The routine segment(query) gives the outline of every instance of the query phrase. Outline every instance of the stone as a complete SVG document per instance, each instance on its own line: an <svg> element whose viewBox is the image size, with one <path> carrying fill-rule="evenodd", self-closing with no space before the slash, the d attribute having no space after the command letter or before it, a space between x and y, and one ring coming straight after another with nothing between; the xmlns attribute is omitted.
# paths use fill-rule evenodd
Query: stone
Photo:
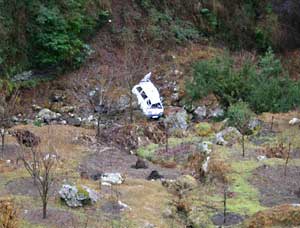
<svg viewBox="0 0 300 228"><path fill-rule="evenodd" d="M133 168L138 169L147 169L148 168L145 161L143 160L144 159L138 158L135 165L134 164Z"/></svg>
<svg viewBox="0 0 300 228"><path fill-rule="evenodd" d="M120 173L105 173L101 175L101 177L100 181L102 185L119 185L123 183L124 181L124 179Z"/></svg>
<svg viewBox="0 0 300 228"><path fill-rule="evenodd" d="M32 107L33 111L38 111L42 110L42 107L38 106L40 105L33 104Z"/></svg>
<svg viewBox="0 0 300 228"><path fill-rule="evenodd" d="M60 113L56 113L50 110L45 108L46 109L42 109L37 115L36 118L39 119L43 120L43 121L48 123L52 121L57 120L61 117L61 114Z"/></svg>
<svg viewBox="0 0 300 228"><path fill-rule="evenodd" d="M195 129L197 134L198 135L202 137L204 137L208 136L213 133L213 132L212 128L210 124L206 122L202 122L204 123L199 123L195 125Z"/></svg>
<svg viewBox="0 0 300 228"><path fill-rule="evenodd" d="M66 120L68 124L74 126L78 127L81 126L81 119L77 117L69 117L71 118L67 118Z"/></svg>
<svg viewBox="0 0 300 228"><path fill-rule="evenodd" d="M185 109L176 107L174 107L170 109L166 115L166 117L164 120L164 124L169 127L169 130L173 131L177 129L187 130L188 126L189 126L188 123L189 117L187 112Z"/></svg>
<svg viewBox="0 0 300 228"><path fill-rule="evenodd" d="M258 157L257 155L257 160L260 161L266 160L268 158L264 155L259 155Z"/></svg>
<svg viewBox="0 0 300 228"><path fill-rule="evenodd" d="M290 120L289 123L290 125L294 125L300 123L300 119L298 118L294 118Z"/></svg>
<svg viewBox="0 0 300 228"><path fill-rule="evenodd" d="M32 79L34 78L34 74L33 71L29 70L31 71L26 71L19 74L13 76L12 79L13 82L27 81Z"/></svg>
<svg viewBox="0 0 300 228"><path fill-rule="evenodd" d="M200 106L196 108L193 113L194 113L195 119L198 120L204 120L207 116L207 110L206 106Z"/></svg>
<svg viewBox="0 0 300 228"><path fill-rule="evenodd" d="M257 118L253 118L255 119L251 119L248 124L248 125L249 130L253 131L251 132L258 131L262 128L263 123L264 122L260 120Z"/></svg>
<svg viewBox="0 0 300 228"><path fill-rule="evenodd" d="M209 118L219 118L223 117L225 112L224 111L222 108L218 107L215 108L210 110L209 113Z"/></svg>
<svg viewBox="0 0 300 228"><path fill-rule="evenodd" d="M197 147L197 148L199 151L200 152L206 155L210 154L212 151L212 146L213 146L212 142L206 141L202 141L204 142L200 142Z"/></svg>
<svg viewBox="0 0 300 228"><path fill-rule="evenodd" d="M59 111L62 113L70 113L74 112L75 108L74 106L65 106L61 107Z"/></svg>
<svg viewBox="0 0 300 228"><path fill-rule="evenodd" d="M205 174L206 172L207 174L209 165L210 157L207 157L205 161L202 165L202 169Z"/></svg>
<svg viewBox="0 0 300 228"><path fill-rule="evenodd" d="M216 134L216 140L215 138L216 144L221 145L232 145L241 139L242 135L241 134L236 128L232 127L228 127Z"/></svg>
<svg viewBox="0 0 300 228"><path fill-rule="evenodd" d="M99 198L98 193L85 186L82 186L79 188L75 186L69 185L63 185L61 189L59 191L60 198L65 201L68 206L76 208L77 207L81 207L87 204L88 202L95 203L98 199Z"/></svg>
<svg viewBox="0 0 300 228"><path fill-rule="evenodd" d="M124 211L126 209L131 210L131 209L128 205L124 203L119 200L118 199L118 204L119 206L121 211Z"/></svg>
<svg viewBox="0 0 300 228"><path fill-rule="evenodd" d="M165 177L163 175L159 174L160 173L156 170L153 170L147 178L147 180L153 180L162 179Z"/></svg>

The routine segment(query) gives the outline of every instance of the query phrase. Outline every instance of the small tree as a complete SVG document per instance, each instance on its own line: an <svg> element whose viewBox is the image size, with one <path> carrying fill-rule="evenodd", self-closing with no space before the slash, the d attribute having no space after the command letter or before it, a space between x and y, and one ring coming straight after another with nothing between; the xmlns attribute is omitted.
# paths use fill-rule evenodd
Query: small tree
<svg viewBox="0 0 300 228"><path fill-rule="evenodd" d="M21 148L22 148L19 153L19 158L17 158L23 162L25 168L30 175L36 183L35 185L39 193L42 202L43 212L43 219L47 218L47 206L50 195L49 192L54 182L54 171L57 161L57 154L54 148L48 143L47 147L48 147L46 152L37 147L26 147L22 144L20 144Z"/></svg>
<svg viewBox="0 0 300 228"><path fill-rule="evenodd" d="M229 119L229 125L236 127L240 132L242 135L242 146L243 158L245 155L245 136L247 133L249 129L249 123L251 119L254 115L247 103L241 102L239 102L229 107L227 114Z"/></svg>

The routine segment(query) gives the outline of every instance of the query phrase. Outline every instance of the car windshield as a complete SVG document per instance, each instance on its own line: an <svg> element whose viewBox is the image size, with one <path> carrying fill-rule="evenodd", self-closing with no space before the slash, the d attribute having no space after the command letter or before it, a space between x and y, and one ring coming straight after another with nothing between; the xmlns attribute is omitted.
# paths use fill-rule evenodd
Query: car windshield
<svg viewBox="0 0 300 228"><path fill-rule="evenodd" d="M162 107L163 106L159 103L155 103L157 104L153 104L151 107L151 108L156 109L161 109Z"/></svg>

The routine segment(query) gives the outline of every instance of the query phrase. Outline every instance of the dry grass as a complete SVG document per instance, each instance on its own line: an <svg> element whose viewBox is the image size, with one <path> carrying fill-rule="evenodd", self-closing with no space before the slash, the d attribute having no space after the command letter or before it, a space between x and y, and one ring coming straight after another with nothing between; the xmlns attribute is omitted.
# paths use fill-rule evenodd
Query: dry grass
<svg viewBox="0 0 300 228"><path fill-rule="evenodd" d="M8 198L1 198L0 201L0 227L3 228L14 228L18 227L19 219L17 214L17 210L12 200Z"/></svg>

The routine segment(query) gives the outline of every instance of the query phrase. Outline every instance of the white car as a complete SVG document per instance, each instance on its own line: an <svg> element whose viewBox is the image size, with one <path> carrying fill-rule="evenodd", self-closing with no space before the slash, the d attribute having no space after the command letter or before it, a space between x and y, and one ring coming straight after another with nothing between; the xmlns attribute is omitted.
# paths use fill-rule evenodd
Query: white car
<svg viewBox="0 0 300 228"><path fill-rule="evenodd" d="M157 89L151 81L150 79L151 75L151 71L138 83L140 84L135 85L132 90L132 93L136 95L139 104L143 112L148 118L152 118L156 119L161 117L162 116L164 111L162 102L161 101L159 93Z"/></svg>

